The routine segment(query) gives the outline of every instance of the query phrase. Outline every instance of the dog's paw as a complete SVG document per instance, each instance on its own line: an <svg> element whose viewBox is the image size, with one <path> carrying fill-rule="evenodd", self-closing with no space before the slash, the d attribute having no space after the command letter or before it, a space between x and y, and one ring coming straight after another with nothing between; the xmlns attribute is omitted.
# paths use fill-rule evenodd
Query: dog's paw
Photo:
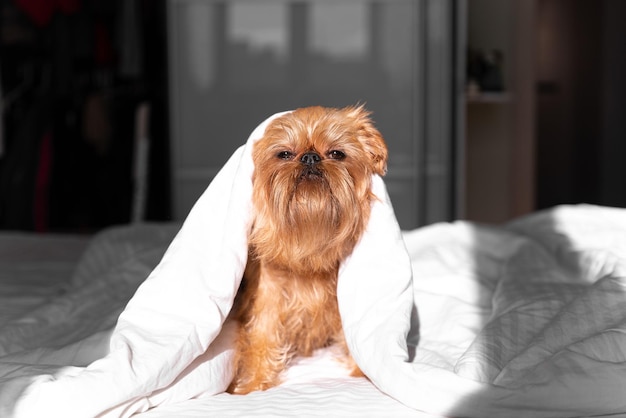
<svg viewBox="0 0 626 418"><path fill-rule="evenodd" d="M268 382L267 379L260 380L251 378L252 379L240 380L237 379L230 384L226 392L233 394L240 395L245 395L252 392L259 391L263 391L268 389L278 384L278 382Z"/></svg>

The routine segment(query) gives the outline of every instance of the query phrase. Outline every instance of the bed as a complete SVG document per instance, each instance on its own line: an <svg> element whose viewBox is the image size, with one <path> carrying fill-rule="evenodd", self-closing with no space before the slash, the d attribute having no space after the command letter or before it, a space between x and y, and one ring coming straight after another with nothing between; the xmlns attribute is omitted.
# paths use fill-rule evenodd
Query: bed
<svg viewBox="0 0 626 418"><path fill-rule="evenodd" d="M626 414L626 403L620 395L626 383L625 357L626 299L624 281L626 257L626 210L585 205L564 206L530 215L499 227L479 225L462 221L438 224L403 233L414 274L414 292L420 320L419 337L412 360L423 363L425 368L450 372L471 380L528 391L533 385L546 388L544 396L511 411L510 416L578 416ZM10 232L0 234L0 390L3 407L8 408L12 402L6 390L15 379L49 372L65 365L83 366L102 355L102 344L133 293L158 262L181 225L173 224L135 224L110 228L92 237L55 235L49 236ZM444 405L434 414L427 413L431 403L424 401L426 412L411 408L381 392L367 379L348 377L324 350L309 359L302 359L290 371L284 384L271 390L241 397L224 393L160 405L139 415L147 417L256 416L426 416L463 414L465 398ZM538 404L546 407L538 414ZM9 416L6 408L1 416Z"/></svg>
<svg viewBox="0 0 626 418"><path fill-rule="evenodd" d="M0 241L0 416L14 418L48 416L78 417L329 416L483 417L500 416L545 417L626 416L626 226L626 209L587 205L561 206L541 211L496 227L463 221L440 223L409 231L400 231L383 179L375 175L372 180L373 204L367 229L349 257L340 265L337 293L343 328L351 354L367 378L351 377L333 357L332 347L319 350L310 358L298 359L278 387L241 396L224 393L232 377L232 348L236 325L227 320L247 259L247 234L251 225L252 145L262 134L269 119L254 130L246 144L239 148L219 172L182 224L134 224L109 228L92 237L38 236L25 233L1 233Z"/></svg>

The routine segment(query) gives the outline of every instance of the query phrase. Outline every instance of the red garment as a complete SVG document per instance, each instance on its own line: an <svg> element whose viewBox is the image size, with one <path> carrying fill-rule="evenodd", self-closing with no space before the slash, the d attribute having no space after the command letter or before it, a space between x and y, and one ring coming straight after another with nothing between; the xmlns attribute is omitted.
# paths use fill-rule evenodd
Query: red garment
<svg viewBox="0 0 626 418"><path fill-rule="evenodd" d="M114 48L108 28L103 23L99 22L95 24L94 32L95 38L95 46L94 59L97 66L106 66L114 62L115 54Z"/></svg>
<svg viewBox="0 0 626 418"><path fill-rule="evenodd" d="M39 26L46 26L50 21L57 10L65 14L70 14L79 10L81 6L81 0L13 0L16 5L30 17L33 22Z"/></svg>

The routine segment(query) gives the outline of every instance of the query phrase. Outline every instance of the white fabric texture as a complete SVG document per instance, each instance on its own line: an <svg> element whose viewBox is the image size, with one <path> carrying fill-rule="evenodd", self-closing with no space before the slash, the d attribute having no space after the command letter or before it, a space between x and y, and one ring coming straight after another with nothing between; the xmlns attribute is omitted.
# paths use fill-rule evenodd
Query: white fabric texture
<svg viewBox="0 0 626 418"><path fill-rule="evenodd" d="M224 347L214 343L207 353L208 346L215 340L230 309L241 279L247 258L247 236L251 219L251 179L253 168L250 149L254 140L262 137L267 121L254 130L246 144L238 149L211 183L194 207L160 263L146 281L142 284L121 315L111 338L109 354L82 370L72 370L70 374L40 377L27 390L13 412L17 416L43 416L53 410L58 416L73 417L86 417L107 414L113 416L127 416L154 406L153 393L170 385L184 372L195 378L196 387L184 392L183 398L190 398L203 393L217 393L224 390L229 383L231 372L227 343ZM198 357L209 355L212 361L204 361L189 374L186 370Z"/></svg>
<svg viewBox="0 0 626 418"><path fill-rule="evenodd" d="M464 222L436 225L401 234L382 180L374 176L373 189L377 197L366 233L340 269L338 288L339 305L348 345L359 366L379 390L416 411L448 416L504 416L565 417L625 413L626 405L622 394L626 381L626 210L587 206L565 207L527 217L497 229ZM232 406L291 392L295 385L245 397L235 397L222 393L230 381L233 328L223 328L246 262L252 174L251 144L263 134L267 120L254 131L245 146L237 150L200 198L160 262L123 310L111 335L104 322L57 349L27 351L0 357L0 416L123 417L153 409L146 416L184 415L185 400L199 398L188 406L205 405L207 412L228 401ZM86 265L80 269L84 278L95 271ZM29 361L37 366L24 372L20 365ZM357 380L351 388L366 387L363 380ZM419 330L415 306L420 315Z"/></svg>

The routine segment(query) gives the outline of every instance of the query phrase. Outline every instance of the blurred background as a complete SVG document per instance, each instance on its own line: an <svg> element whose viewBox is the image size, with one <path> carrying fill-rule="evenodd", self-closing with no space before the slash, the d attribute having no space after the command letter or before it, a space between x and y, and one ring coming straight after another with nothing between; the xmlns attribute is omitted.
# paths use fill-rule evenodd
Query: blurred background
<svg viewBox="0 0 626 418"><path fill-rule="evenodd" d="M564 203L590 203L626 207L626 119L621 115L626 106L626 27L626 2L620 0L47 0L0 0L0 228L53 232L92 232L110 225L131 222L181 220L229 156L265 118L277 112L309 105L342 106L365 103L390 148L389 172L385 180L400 224L405 229L456 218L498 224L533 211Z"/></svg>

